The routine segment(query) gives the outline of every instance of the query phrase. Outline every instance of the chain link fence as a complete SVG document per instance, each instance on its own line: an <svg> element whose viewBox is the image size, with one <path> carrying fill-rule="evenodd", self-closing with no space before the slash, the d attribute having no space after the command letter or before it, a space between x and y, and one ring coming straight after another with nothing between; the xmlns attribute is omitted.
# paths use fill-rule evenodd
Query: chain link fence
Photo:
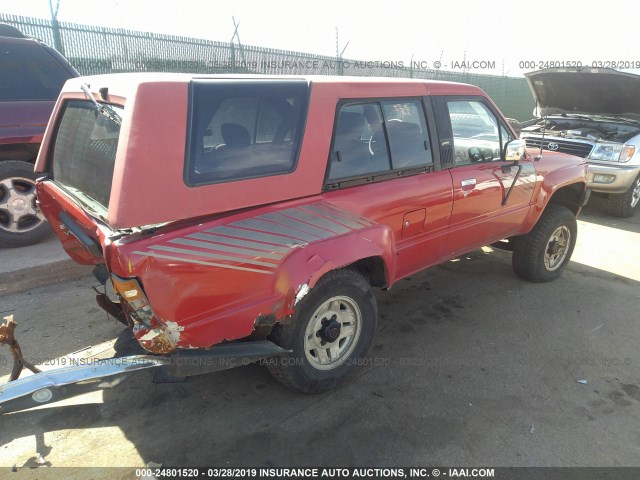
<svg viewBox="0 0 640 480"><path fill-rule="evenodd" d="M525 79L511 77L444 71L437 69L423 69L407 67L399 62L376 62L352 60L292 51L274 49L186 37L63 22L57 22L54 26L50 20L4 14L0 13L0 21L17 27L26 35L37 38L57 48L82 75L127 72L183 72L203 74L234 73L329 75L377 76L429 79L468 83L479 86L493 99L507 117L525 120L532 118L534 100Z"/></svg>

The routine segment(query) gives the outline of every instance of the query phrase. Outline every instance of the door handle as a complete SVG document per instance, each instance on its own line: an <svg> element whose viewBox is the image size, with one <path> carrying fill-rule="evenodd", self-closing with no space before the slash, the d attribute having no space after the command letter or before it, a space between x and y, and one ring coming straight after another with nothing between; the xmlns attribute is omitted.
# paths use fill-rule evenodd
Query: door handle
<svg viewBox="0 0 640 480"><path fill-rule="evenodd" d="M474 187L476 184L476 179L474 178L470 179L466 179L461 181L461 187Z"/></svg>

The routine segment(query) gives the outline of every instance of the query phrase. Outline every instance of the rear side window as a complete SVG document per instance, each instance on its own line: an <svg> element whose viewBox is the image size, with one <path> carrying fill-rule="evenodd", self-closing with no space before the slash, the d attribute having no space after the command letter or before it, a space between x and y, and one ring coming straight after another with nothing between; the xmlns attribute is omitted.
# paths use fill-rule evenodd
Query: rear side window
<svg viewBox="0 0 640 480"><path fill-rule="evenodd" d="M340 111L338 116L330 169L330 179L360 176L385 171L390 169L388 150L383 127L382 111L378 103L355 105L346 105Z"/></svg>
<svg viewBox="0 0 640 480"><path fill-rule="evenodd" d="M329 181L354 177L372 176L392 170L409 170L426 167L433 164L427 128L423 110L420 100L394 100L389 101L346 104L339 109L330 162Z"/></svg>
<svg viewBox="0 0 640 480"><path fill-rule="evenodd" d="M389 143L394 169L420 166L433 163L431 152L428 141L428 135L422 107L418 100L406 102L383 102L382 106L388 134Z"/></svg>
<svg viewBox="0 0 640 480"><path fill-rule="evenodd" d="M207 184L289 173L295 168L305 120L308 97L308 84L304 81L248 81L242 82L196 81L192 83L191 102L191 120L185 178L189 185Z"/></svg>
<svg viewBox="0 0 640 480"><path fill-rule="evenodd" d="M109 201L117 146L121 125L97 111L92 102L76 100L67 103L57 129L50 164L50 173L54 181L67 190L74 196L94 210L106 210ZM123 108L110 106L117 116L122 116Z"/></svg>
<svg viewBox="0 0 640 480"><path fill-rule="evenodd" d="M66 80L71 76L63 66L43 47L36 44L25 44L6 42L0 49L0 101L25 100L56 100Z"/></svg>

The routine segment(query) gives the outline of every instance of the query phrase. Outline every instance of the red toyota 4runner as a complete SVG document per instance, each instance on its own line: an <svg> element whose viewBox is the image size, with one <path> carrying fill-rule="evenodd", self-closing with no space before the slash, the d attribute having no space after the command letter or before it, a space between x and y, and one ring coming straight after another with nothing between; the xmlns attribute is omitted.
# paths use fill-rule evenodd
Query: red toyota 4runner
<svg viewBox="0 0 640 480"><path fill-rule="evenodd" d="M99 294L99 304L132 328L137 340L149 352L174 355L215 351L239 344L248 352L269 342L278 346L279 355L266 362L273 375L285 385L309 393L333 388L367 352L374 334L378 314L372 288L391 288L399 279L484 245L507 239L513 254L513 267L520 277L537 282L557 279L569 261L576 239L576 216L588 196L585 159L558 153L528 154L492 101L475 86L442 82L338 77L206 77L160 74L122 74L68 80L47 130L36 168L44 177L36 184L41 208L70 256L79 263L96 265L96 278L113 283L119 302Z"/></svg>

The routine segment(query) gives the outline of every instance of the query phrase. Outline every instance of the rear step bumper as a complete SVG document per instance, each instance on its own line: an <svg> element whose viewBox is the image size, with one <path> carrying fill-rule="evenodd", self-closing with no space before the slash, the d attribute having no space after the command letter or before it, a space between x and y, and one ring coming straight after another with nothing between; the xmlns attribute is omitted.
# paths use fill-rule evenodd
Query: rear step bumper
<svg viewBox="0 0 640 480"><path fill-rule="evenodd" d="M229 369L267 358L284 354L290 352L269 341L268 340L219 345L207 350L181 350L169 356L140 355L98 360L88 359L76 360L77 364L67 367L50 370L12 381L0 387L0 413L7 413L43 405L91 391L112 388L123 382L133 372L155 368L159 368L165 376L170 378L191 376Z"/></svg>

